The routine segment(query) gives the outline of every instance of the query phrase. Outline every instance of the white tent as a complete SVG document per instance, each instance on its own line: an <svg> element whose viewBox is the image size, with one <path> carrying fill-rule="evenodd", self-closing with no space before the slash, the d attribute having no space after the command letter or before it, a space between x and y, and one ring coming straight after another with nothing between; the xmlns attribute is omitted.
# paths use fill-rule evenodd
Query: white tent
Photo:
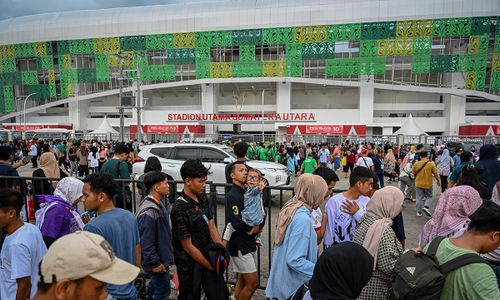
<svg viewBox="0 0 500 300"><path fill-rule="evenodd" d="M98 127L98 128L91 132L92 135L106 135L106 137L110 137L113 134L119 134L117 133L119 132L114 129L113 128L108 121L106 116L105 116L102 122Z"/></svg>
<svg viewBox="0 0 500 300"><path fill-rule="evenodd" d="M414 136L427 135L415 122L411 114L410 114L403 124L400 128L400 129L395 132L394 131L394 135L399 135Z"/></svg>

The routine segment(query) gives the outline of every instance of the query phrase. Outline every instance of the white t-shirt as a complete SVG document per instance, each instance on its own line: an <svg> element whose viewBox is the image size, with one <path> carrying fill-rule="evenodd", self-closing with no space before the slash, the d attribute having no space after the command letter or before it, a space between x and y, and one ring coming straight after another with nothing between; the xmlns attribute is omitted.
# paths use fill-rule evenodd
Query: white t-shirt
<svg viewBox="0 0 500 300"><path fill-rule="evenodd" d="M94 168L98 167L99 165L99 157L100 157L98 152L97 151L94 157L94 155L91 151L88 156L89 166L89 167Z"/></svg>
<svg viewBox="0 0 500 300"><path fill-rule="evenodd" d="M39 264L47 250L40 231L37 227L29 223L26 223L12 234L6 237L0 253L0 298L3 300L13 300L16 298L17 286L16 279L31 276L31 289L30 298L34 297L37 290Z"/></svg>
<svg viewBox="0 0 500 300"><path fill-rule="evenodd" d="M325 213L327 214L328 218L324 240L324 245L327 247L347 241L351 241L355 231L357 224L366 211L366 206L370 198L365 196L361 196L356 200L360 209L352 216L349 214L341 211L341 205L346 200L343 193L339 193L329 199L325 207Z"/></svg>
<svg viewBox="0 0 500 300"><path fill-rule="evenodd" d="M322 222L323 216L322 212L320 208L319 208L312 210L311 215L313 226L313 228L320 228Z"/></svg>
<svg viewBox="0 0 500 300"><path fill-rule="evenodd" d="M356 165L357 166L365 167L369 169L373 166L373 162L371 158L369 157L359 157L357 162Z"/></svg>

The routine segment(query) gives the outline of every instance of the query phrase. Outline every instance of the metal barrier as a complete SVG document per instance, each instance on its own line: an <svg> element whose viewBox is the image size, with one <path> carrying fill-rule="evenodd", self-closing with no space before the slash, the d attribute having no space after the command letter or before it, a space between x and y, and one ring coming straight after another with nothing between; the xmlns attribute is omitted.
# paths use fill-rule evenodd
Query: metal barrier
<svg viewBox="0 0 500 300"><path fill-rule="evenodd" d="M262 246L257 247L256 263L259 280L259 289L265 289L268 276L270 271L274 236L274 228L278 214L283 204L294 196L294 192L292 187L281 187L267 186L263 193L263 200L266 212L266 222L262 234L264 242ZM38 208L35 200L37 195L48 194L52 194L54 189L53 186L59 178L22 177L0 176L0 182L1 186L19 186L19 190L24 197L26 217L30 217L30 201L35 201L34 209ZM224 204L225 194L223 191L227 188L231 188L233 184L222 184L207 182L206 194L210 207L214 214L214 221L221 235L225 227L225 208ZM130 189L131 199L126 208L134 214L139 206L142 198L140 186L143 181L135 180L120 180L115 180L121 187L123 196ZM226 282L230 284L235 284L235 276L231 269L226 272ZM171 191L177 191L177 185L184 183L179 181L169 181ZM176 200L176 193L168 195L170 200ZM343 190L333 190L333 194L345 191ZM173 201L165 201L168 208Z"/></svg>

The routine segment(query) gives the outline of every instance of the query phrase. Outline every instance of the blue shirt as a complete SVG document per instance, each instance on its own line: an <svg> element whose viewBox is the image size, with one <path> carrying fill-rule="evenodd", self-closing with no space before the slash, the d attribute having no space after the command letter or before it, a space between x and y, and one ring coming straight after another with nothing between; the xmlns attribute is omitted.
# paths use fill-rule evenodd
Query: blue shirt
<svg viewBox="0 0 500 300"><path fill-rule="evenodd" d="M301 207L296 212L286 231L283 243L275 248L270 273L266 290L266 296L269 298L275 298L281 300L287 299L304 283L310 280L312 276L317 257L318 250L317 245L317 237L313 228L311 214L305 207Z"/></svg>
<svg viewBox="0 0 500 300"><path fill-rule="evenodd" d="M92 219L84 228L84 230L101 235L108 241L114 250L118 258L135 265L135 250L140 241L137 221L132 213L123 209L117 208L105 212ZM133 282L125 285L108 285L109 294L117 298L136 298L136 289Z"/></svg>
<svg viewBox="0 0 500 300"><path fill-rule="evenodd" d="M29 223L26 223L11 234L6 236L0 255L0 299L5 300L16 299L17 285L16 279L30 277L31 285L30 297L31 299L35 296L37 289L39 264L47 250L40 231L37 227Z"/></svg>
<svg viewBox="0 0 500 300"><path fill-rule="evenodd" d="M379 156L375 156L373 159L373 163L375 167L375 170L377 174L382 174L384 173L382 167L382 161L380 157Z"/></svg>
<svg viewBox="0 0 500 300"><path fill-rule="evenodd" d="M321 149L318 154L319 156L319 162L322 163L327 163L327 159L330 154L330 151L327 149Z"/></svg>
<svg viewBox="0 0 500 300"><path fill-rule="evenodd" d="M460 166L461 162L461 160L460 156L457 155L453 156L453 158L454 166L456 167Z"/></svg>

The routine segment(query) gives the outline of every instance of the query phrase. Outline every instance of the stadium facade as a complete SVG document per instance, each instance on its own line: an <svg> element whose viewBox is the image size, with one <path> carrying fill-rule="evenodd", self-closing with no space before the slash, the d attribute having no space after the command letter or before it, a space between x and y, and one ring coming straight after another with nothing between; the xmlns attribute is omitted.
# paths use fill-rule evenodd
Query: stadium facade
<svg viewBox="0 0 500 300"><path fill-rule="evenodd" d="M85 131L96 129L105 115L116 130L119 125L119 107L123 107L125 130L135 132L139 113L145 133L195 132L208 134L233 131L235 124L240 124L243 132L258 132L300 134L346 134L389 135L396 131L410 114L425 132L438 135L500 135L500 4L498 0L423 0L419 1L325 0L293 1L259 0L123 8L56 13L21 17L0 21L0 121L9 128L6 123L51 125ZM32 93L26 105L26 119L23 119L23 100Z"/></svg>

